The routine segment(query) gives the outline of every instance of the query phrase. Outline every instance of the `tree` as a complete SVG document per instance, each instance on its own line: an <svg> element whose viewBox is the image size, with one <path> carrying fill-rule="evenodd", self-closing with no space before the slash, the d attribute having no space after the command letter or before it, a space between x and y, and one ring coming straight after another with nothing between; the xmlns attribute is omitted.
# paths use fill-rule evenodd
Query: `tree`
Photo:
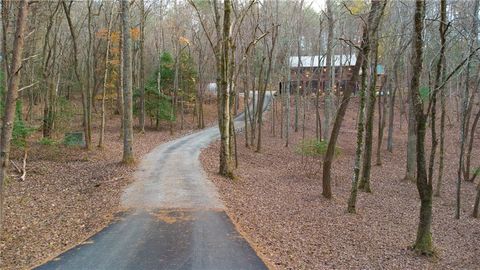
<svg viewBox="0 0 480 270"><path fill-rule="evenodd" d="M446 71L445 54L446 46L447 18L446 14L447 6L446 0L441 0L440 5L440 16L439 33L441 46L440 51L439 59L437 60L435 80L435 91L440 86L441 80L445 81ZM441 105L440 128L440 153L437 185L435 193L436 197L440 195L444 163L444 145L445 113L445 90L444 87L438 89L440 92ZM432 138L432 145L429 168L429 177L433 178L433 171L435 152L438 141L436 137L435 123L436 101L436 94L433 95L432 118L431 130Z"/></svg>
<svg viewBox="0 0 480 270"><path fill-rule="evenodd" d="M470 99L470 81L471 57L468 56L466 66L466 77L465 88L462 96L461 117L460 138L459 136L460 143L459 162L457 171L456 200L456 205L455 218L458 219L460 218L461 199L461 187L462 175L465 164L464 156L465 148L465 142L468 135L469 121L469 108L471 108L472 101ZM478 13L480 2L479 0L475 0L473 10L472 17L472 21L470 33L470 39L468 47L470 56L475 52L474 46L477 42L478 30ZM466 174L467 178L469 178L469 174ZM469 179L465 179L468 181Z"/></svg>
<svg viewBox="0 0 480 270"><path fill-rule="evenodd" d="M9 78L4 111L0 141L0 234L2 230L3 212L3 185L7 176L7 167L9 162L10 146L12 137L13 123L15 115L15 110L20 80L20 74L22 62L22 57L24 45L24 34L27 22L29 4L27 0L21 0L19 3L19 11L17 16L15 36L14 36L12 60L10 69L11 73Z"/></svg>
<svg viewBox="0 0 480 270"><path fill-rule="evenodd" d="M359 112L359 116L357 126L357 139L355 155L354 171L352 179L352 184L350 196L348 201L347 212L352 213L356 213L356 206L358 186L358 182L360 174L361 158L363 145L364 131L364 118L365 100L366 98L365 93L366 87L367 67L369 51L369 46L365 45L364 56L362 67L361 83L359 96L360 96ZM368 34L364 32L364 42L369 45L368 38Z"/></svg>
<svg viewBox="0 0 480 270"><path fill-rule="evenodd" d="M102 95L101 110L101 123L99 140L98 145L99 149L103 147L106 119L105 102L107 90L108 80L109 63L111 42L112 40L111 36L112 32L113 20L113 16L115 8L115 5L113 5L110 11L109 18L106 35L106 42L105 57L104 78Z"/></svg>
<svg viewBox="0 0 480 270"><path fill-rule="evenodd" d="M477 194L475 200L474 207L472 215L474 218L478 218L479 217L480 207L480 182L477 186Z"/></svg>
<svg viewBox="0 0 480 270"><path fill-rule="evenodd" d="M42 132L43 132L43 137L50 138L52 134L54 123L55 113L56 93L55 93L53 68L57 60L56 49L57 37L55 29L53 29L55 33L53 42L53 46L50 41L50 35L54 26L55 17L60 6L60 2L55 3L49 3L49 9L54 6L53 10L48 17L48 22L45 33L44 42L42 50L42 72L44 87L46 90L46 95L44 109Z"/></svg>
<svg viewBox="0 0 480 270"><path fill-rule="evenodd" d="M359 75L359 71L365 57L365 48L367 44L363 39L356 57L357 61L352 70L352 77L348 82L343 93L342 100L338 109L328 143L327 151L325 155L323 164L322 195L326 198L332 198L331 183L331 168L335 152L336 144L340 131L341 126L353 91ZM374 0L371 4L370 12L376 15L370 24L366 25L363 31L371 31L372 35L376 33L377 30L386 4L386 0Z"/></svg>
<svg viewBox="0 0 480 270"><path fill-rule="evenodd" d="M74 1L69 1L68 7L66 1L67 0L62 0L62 6L65 13L68 25L72 40L73 46L74 73L81 90L82 96L83 125L84 128L85 146L89 150L91 141L88 139L92 137L88 133L91 131L89 119L92 119L89 116L89 111L87 108L89 102L87 98L88 96L84 91L89 91L88 86L86 90L85 89L81 75L79 69L79 67L78 54L79 56L77 35L75 31L71 16L71 8Z"/></svg>
<svg viewBox="0 0 480 270"><path fill-rule="evenodd" d="M141 132L144 133L145 131L145 62L144 44L145 42L145 21L146 17L144 0L140 0L139 7L140 5L140 39L139 37L140 45L140 64L139 79L140 87L139 85L140 91L140 106L139 119Z"/></svg>
<svg viewBox="0 0 480 270"><path fill-rule="evenodd" d="M371 61L369 71L370 69L370 78L368 95L366 116L365 131L365 146L363 158L362 174L360 180L359 184L359 188L367 192L371 192L370 183L370 177L372 153L373 139L373 120L374 116L376 95L377 77L378 49L378 40L377 33L374 32L375 36L371 35L369 36L369 40L371 43Z"/></svg>
<svg viewBox="0 0 480 270"><path fill-rule="evenodd" d="M123 117L123 157L122 159L123 163L130 164L134 162L133 149L133 115L132 84L131 75L132 77L131 55L130 20L128 0L121 0L122 31L122 63L123 67L122 78L124 102Z"/></svg>
<svg viewBox="0 0 480 270"><path fill-rule="evenodd" d="M417 152L416 157L416 168L417 166L416 181L417 187L421 201L419 221L416 240L413 249L423 254L433 254L433 244L431 232L432 214L432 181L429 181L427 174L425 151L425 142L426 126L428 114L424 112L424 106L419 89L420 75L422 71L423 55L423 36L425 12L425 1L421 0L415 2L416 5L414 19L414 34L412 44L412 54L411 58L412 72L409 94L415 118L416 128L416 148Z"/></svg>
<svg viewBox="0 0 480 270"><path fill-rule="evenodd" d="M377 27L374 26L378 24L382 16L386 5L386 0L384 3L376 2L372 4L368 19L368 23L366 27L367 31L364 31L363 37L362 62L362 70L360 94L359 117L357 125L357 140L355 158L354 173L352 179L352 184L350 197L348 203L347 211L350 213L356 213L356 204L358 184L360 176L360 164L362 152L365 124L364 126L365 111L364 113L365 105L365 99L366 101L365 93L367 86L366 80L367 76L367 68L369 64L369 55L372 48L373 48L372 56L372 60L375 70L371 76L375 77L370 79L375 82L376 78L376 64L378 56L378 46ZM370 85L370 91L375 90L375 86ZM369 188L367 185L363 188Z"/></svg>
<svg viewBox="0 0 480 270"><path fill-rule="evenodd" d="M325 88L325 97L324 118L324 122L323 129L324 133L323 136L327 141L330 140L330 119L333 114L333 106L332 101L331 92L333 88L335 75L334 67L332 62L333 50L333 46L334 24L335 22L333 17L332 4L332 0L326 0L327 11L328 35L327 40L326 65L328 69L327 74L328 79L327 80L328 85Z"/></svg>

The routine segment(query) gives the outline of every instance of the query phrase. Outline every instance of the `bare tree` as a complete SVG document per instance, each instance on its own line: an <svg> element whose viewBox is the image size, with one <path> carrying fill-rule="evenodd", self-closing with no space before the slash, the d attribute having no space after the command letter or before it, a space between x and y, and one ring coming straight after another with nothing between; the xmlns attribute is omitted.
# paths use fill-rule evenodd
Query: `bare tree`
<svg viewBox="0 0 480 270"><path fill-rule="evenodd" d="M133 149L133 119L132 82L131 78L132 74L131 69L132 69L131 62L131 51L130 22L129 5L128 0L121 0L122 31L122 54L123 70L122 74L123 90L124 101L123 118L123 156L122 161L127 164L130 164L134 162Z"/></svg>
<svg viewBox="0 0 480 270"><path fill-rule="evenodd" d="M141 132L144 133L145 131L145 54L144 50L145 36L145 21L146 17L144 0L140 0L139 4L140 8L140 48L139 79L140 101L140 106L139 119Z"/></svg>
<svg viewBox="0 0 480 270"><path fill-rule="evenodd" d="M101 120L100 133L98 145L99 148L103 148L105 130L106 118L105 103L108 81L108 76L109 64L111 41L111 35L113 23L113 17L115 8L114 4L110 10L108 25L107 28L106 42L105 57L104 77L102 97L101 108Z"/></svg>
<svg viewBox="0 0 480 270"><path fill-rule="evenodd" d="M461 198L461 188L462 174L464 167L464 162L465 142L468 135L468 127L469 129L468 120L469 114L467 109L471 106L470 93L470 80L469 76L471 67L471 57L468 57L466 65L466 78L465 87L462 98L461 115L460 139L460 144L459 163L457 171L456 200L456 205L455 218L460 219ZM473 9L472 18L472 24L470 32L469 52L471 56L475 50L474 46L476 42L478 34L478 13L480 2L479 0L475 0Z"/></svg>
<svg viewBox="0 0 480 270"><path fill-rule="evenodd" d="M323 135L324 139L328 141L330 140L330 119L333 114L333 107L332 96L331 92L333 89L335 73L332 61L333 54L333 44L334 24L335 22L333 17L332 4L332 0L327 0L326 2L327 10L326 17L327 15L328 33L327 38L326 65L328 69L327 74L327 84L324 91L325 93L324 121L323 130L324 134Z"/></svg>
<svg viewBox="0 0 480 270"><path fill-rule="evenodd" d="M432 214L432 182L428 179L426 166L425 147L425 141L426 127L428 112L424 114L424 105L420 96L419 89L420 75L422 70L423 56L423 36L425 12L425 1L421 0L417 0L414 18L414 36L412 44L412 54L411 58L412 70L412 74L409 94L415 118L417 139L416 146L417 153L416 156L417 166L416 181L421 203L419 221L416 240L413 246L414 249L424 254L431 254L433 251L433 244L431 232Z"/></svg>
<svg viewBox="0 0 480 270"><path fill-rule="evenodd" d="M446 15L447 5L446 0L440 0L440 20L439 27L440 45L441 45L439 58L438 58L436 67L435 84L434 89L437 90L442 80L445 80L446 72L445 54L446 48L447 17ZM444 160L444 146L445 112L445 92L444 87L439 89L441 98L440 135L440 149L439 168L437 184L435 193L436 197L440 195L443 174ZM436 137L435 123L436 119L436 104L437 98L435 93L432 97L433 104L432 106L431 127L432 145L430 157L429 174L430 181L432 182L434 161L438 140Z"/></svg>
<svg viewBox="0 0 480 270"><path fill-rule="evenodd" d="M363 63L365 55L364 52L366 44L363 40L356 57L357 61L352 70L352 77L348 82L345 88L340 106L337 112L334 123L328 143L327 151L324 158L323 168L322 189L323 187L322 195L327 198L332 198L331 183L331 169L337 141L342 123L353 91L359 75L360 68ZM387 0L374 0L372 2L370 12L378 15L367 27L368 30L364 29L364 31L370 31L375 34L379 26L380 20L386 5Z"/></svg>
<svg viewBox="0 0 480 270"><path fill-rule="evenodd" d="M9 163L10 147L14 122L16 102L18 97L18 92L20 80L20 74L22 62L22 57L24 45L24 34L27 22L29 4L27 0L20 0L19 5L19 11L17 15L16 28L13 44L13 49L12 60L10 68L11 73L9 78L4 111L0 141L0 233L2 232L3 214L3 186L7 176L7 168Z"/></svg>
<svg viewBox="0 0 480 270"><path fill-rule="evenodd" d="M88 135L91 130L89 127L90 124L89 121L87 106L88 101L87 96L84 91L85 91L83 81L79 69L79 65L78 56L79 56L77 35L75 31L71 16L71 8L73 1L69 2L68 7L66 1L67 0L62 0L62 6L65 13L72 40L73 46L74 70L75 76L77 80L81 90L82 96L83 123L84 131L85 142L85 146L88 150L90 147L90 142L88 138L92 137Z"/></svg>
<svg viewBox="0 0 480 270"><path fill-rule="evenodd" d="M366 116L365 131L365 147L363 155L362 174L359 183L359 189L363 190L366 192L371 192L370 183L370 177L372 153L373 139L373 122L375 107L376 94L377 78L378 48L378 37L376 32L374 37L372 34L369 38L370 38L371 46L372 51L371 51L370 76L369 88L368 95Z"/></svg>

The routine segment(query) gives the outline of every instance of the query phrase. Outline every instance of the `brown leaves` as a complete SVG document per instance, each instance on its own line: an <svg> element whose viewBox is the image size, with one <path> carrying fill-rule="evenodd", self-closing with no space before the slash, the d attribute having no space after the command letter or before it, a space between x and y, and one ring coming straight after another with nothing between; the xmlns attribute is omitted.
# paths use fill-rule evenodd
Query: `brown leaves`
<svg viewBox="0 0 480 270"><path fill-rule="evenodd" d="M112 117L107 121L104 150L94 149L89 152L82 149L59 146L47 146L33 143L29 153L29 162L27 166L29 175L25 181L10 180L6 187L4 232L0 240L0 269L25 269L79 243L105 226L114 218L114 214L120 210L120 197L127 184L131 182L135 168L120 165L123 144L119 136L119 117ZM138 160L157 145L173 138L169 131L166 129L161 131L149 131L145 134L135 134L134 147ZM214 123L216 118L216 104L205 104L205 123ZM175 138L189 132L196 127L190 116L185 116L185 130L174 134ZM21 159L21 151L14 151L13 158ZM189 217L176 217L177 220L185 220ZM95 129L94 136L99 133ZM97 135L92 140L97 141Z"/></svg>
<svg viewBox="0 0 480 270"><path fill-rule="evenodd" d="M321 174L312 179L308 168L319 166L310 159L304 159L294 152L294 147L302 138L302 132L291 132L291 148L283 148L284 140L271 135L271 116L267 114L263 132L262 153L256 153L244 147L244 134L238 134L239 168L236 172L240 180L235 182L218 177L218 145L213 145L203 151L201 160L210 178L216 184L231 217L253 242L254 246L274 269L477 269L480 264L478 257L480 244L480 220L469 217L475 193L475 185L464 184L462 190L464 213L459 223L453 219L454 207L456 154L457 149L458 127L447 129L446 174L442 198L434 198L433 233L434 244L440 256L436 261L419 257L407 248L414 243L418 219L419 203L417 190L414 183L403 182L405 166L406 126L401 130L396 122L394 154L383 151L383 167L372 166L372 194L359 193L356 215L347 214L346 210L353 170L355 139L350 129L355 126L356 108L355 100L352 100L352 106L347 113L339 140L342 152L333 165L333 200L327 200L321 197ZM312 110L307 116L306 138L315 137L315 116ZM480 156L480 147L472 155ZM404 117L397 112L397 120Z"/></svg>

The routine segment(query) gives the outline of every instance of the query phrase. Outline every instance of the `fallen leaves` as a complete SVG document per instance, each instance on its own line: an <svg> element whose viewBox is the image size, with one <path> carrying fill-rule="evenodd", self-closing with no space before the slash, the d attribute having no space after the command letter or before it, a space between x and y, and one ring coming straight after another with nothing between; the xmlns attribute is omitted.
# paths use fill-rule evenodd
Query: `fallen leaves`
<svg viewBox="0 0 480 270"><path fill-rule="evenodd" d="M284 148L285 140L271 134L271 115L267 115L264 124L262 154L245 148L244 134L238 134L238 147L239 167L235 172L240 180L232 181L218 176L218 142L202 152L201 161L211 180L215 183L232 219L245 232L259 252L274 269L478 269L480 262L480 219L470 218L475 191L475 184L464 183L462 189L462 217L458 222L453 218L455 199L458 127L447 129L445 173L442 198L434 198L433 215L433 237L438 259L430 259L418 256L408 249L414 242L418 223L419 203L417 190L414 183L402 181L405 169L406 122L400 131L400 122L396 123L394 135L395 146L393 154L382 150L383 166L372 166L372 195L360 192L355 215L346 213L346 204L350 191L354 160L355 138L351 132L342 132L338 141L343 153L333 163L333 200L326 200L321 195L321 173L312 176L310 168L319 165L310 159L304 159L295 152L295 145L302 140L302 132L291 132L290 148ZM353 99L342 130L355 126L357 100ZM314 112L307 116L306 138L314 137L315 131ZM476 147L471 155L480 156L480 147ZM404 117L397 111L396 120ZM480 133L475 144L480 146Z"/></svg>
<svg viewBox="0 0 480 270"><path fill-rule="evenodd" d="M36 143L31 146L27 167L28 175L24 182L11 178L6 186L4 231L0 240L0 269L23 269L28 268L81 242L110 223L120 209L120 198L125 187L131 182L135 167L121 165L123 143L119 135L119 119L116 117L107 121L104 150L95 148L89 151L73 147L66 147L59 145L47 146ZM186 118L185 129L172 135L167 129L160 131L148 131L144 134L134 133L134 149L137 160L159 144L191 132L196 126L191 118ZM204 106L206 123L215 123L216 115L216 105L212 103ZM13 157L21 160L22 154L13 152ZM93 141L99 141L95 135Z"/></svg>

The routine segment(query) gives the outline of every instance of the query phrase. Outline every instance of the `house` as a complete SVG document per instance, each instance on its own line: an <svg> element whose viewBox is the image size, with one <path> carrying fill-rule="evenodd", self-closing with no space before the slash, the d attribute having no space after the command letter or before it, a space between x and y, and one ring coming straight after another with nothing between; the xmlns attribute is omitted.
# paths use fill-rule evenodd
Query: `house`
<svg viewBox="0 0 480 270"><path fill-rule="evenodd" d="M304 90L310 93L317 91L324 91L327 86L331 76L334 81L333 91L343 91L343 89L351 78L353 74L352 72L357 60L355 54L347 55L343 54L341 55L334 55L332 59L333 73L329 73L329 68L326 64L326 58L323 56L312 56L290 57L289 64L291 74L290 83L290 91L295 92L299 84L299 90L302 94ZM385 73L382 65L377 65L377 71L379 78L377 84L377 88L381 88L384 82ZM358 88L358 83L354 91L356 92Z"/></svg>

